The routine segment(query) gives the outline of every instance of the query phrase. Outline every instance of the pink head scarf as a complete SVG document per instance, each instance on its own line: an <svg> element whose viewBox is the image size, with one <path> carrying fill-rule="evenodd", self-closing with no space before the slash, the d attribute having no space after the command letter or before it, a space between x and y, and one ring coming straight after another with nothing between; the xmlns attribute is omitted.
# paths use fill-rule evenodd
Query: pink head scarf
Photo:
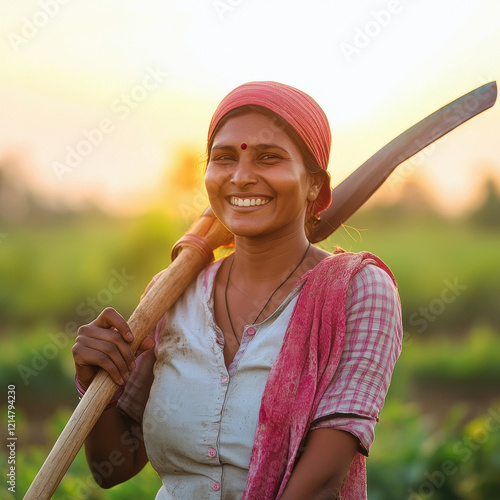
<svg viewBox="0 0 500 500"><path fill-rule="evenodd" d="M326 209L331 203L331 189L327 170L331 144L331 133L326 115L317 103L307 94L293 87L280 83L268 81L246 83L231 91L220 103L213 116L209 127L208 136L209 141L222 118L230 111L238 107L246 105L259 105L272 111L285 120L301 137L321 168L327 173L328 181L324 182L315 204L315 215Z"/></svg>

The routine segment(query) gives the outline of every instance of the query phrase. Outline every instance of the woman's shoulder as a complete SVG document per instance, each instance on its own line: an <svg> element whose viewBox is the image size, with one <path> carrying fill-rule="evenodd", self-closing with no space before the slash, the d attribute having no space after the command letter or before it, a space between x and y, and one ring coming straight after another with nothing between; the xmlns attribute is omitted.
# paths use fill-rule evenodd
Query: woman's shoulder
<svg viewBox="0 0 500 500"><path fill-rule="evenodd" d="M313 271L318 274L331 272L331 270L336 270L349 273L354 277L364 269L368 267L370 272L361 273L368 279L374 279L378 276L382 279L388 278L393 280L393 275L388 266L384 263L380 257L368 251L354 252L349 252L344 250L337 246L334 252L324 252L324 257L315 267Z"/></svg>
<svg viewBox="0 0 500 500"><path fill-rule="evenodd" d="M397 284L393 274L386 264L377 256L368 252L361 252L357 253L347 252L341 250L331 254L317 265L309 274L313 288L324 286L327 293L332 293L338 290L339 283L343 282L346 289L348 301L352 298L356 302L364 300L369 297L375 300L394 301L398 296Z"/></svg>
<svg viewBox="0 0 500 500"><path fill-rule="evenodd" d="M370 309L388 309L395 310L399 308L399 296L396 284L390 275L382 268L375 264L369 263L352 276L347 292L347 300L346 305L347 309L352 309L360 307L366 307Z"/></svg>
<svg viewBox="0 0 500 500"><path fill-rule="evenodd" d="M398 292L396 284L392 277L382 268L373 264L367 264L352 277L349 287L349 293L359 301L369 296L375 301L384 302L394 302L398 297Z"/></svg>
<svg viewBox="0 0 500 500"><path fill-rule="evenodd" d="M210 294L213 287L213 284L218 270L224 259L220 259L211 263L202 270L189 286L187 286L181 297L186 296L190 296L200 294ZM155 275L151 280L147 286L141 297L141 301L144 297L166 272L166 268Z"/></svg>
<svg viewBox="0 0 500 500"><path fill-rule="evenodd" d="M226 257L214 261L207 266L200 272L196 281L196 288L201 287L206 290L208 290L212 288L214 284L217 273L222 264Z"/></svg>
<svg viewBox="0 0 500 500"><path fill-rule="evenodd" d="M371 287L394 288L395 286L393 279L385 269L373 263L368 263L359 269L353 276L351 281L366 287Z"/></svg>

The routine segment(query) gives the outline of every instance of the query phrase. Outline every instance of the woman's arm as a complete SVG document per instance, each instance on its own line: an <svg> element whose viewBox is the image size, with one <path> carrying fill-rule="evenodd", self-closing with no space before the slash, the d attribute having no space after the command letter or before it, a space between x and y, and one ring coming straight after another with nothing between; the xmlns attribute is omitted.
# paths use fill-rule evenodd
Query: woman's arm
<svg viewBox="0 0 500 500"><path fill-rule="evenodd" d="M139 472L148 461L144 445L141 426L115 406L104 411L85 441L85 451L88 464L97 483L104 488L108 488L127 480ZM79 383L84 387L88 387L98 368L104 369L118 385L124 385L135 365L135 357L130 347L130 343L133 339L129 326L121 316L113 309L107 308L91 323L80 328L72 351ZM154 340L148 336L139 348L137 355L154 346Z"/></svg>
<svg viewBox="0 0 500 500"><path fill-rule="evenodd" d="M350 465L357 451L359 443L354 436L346 432L333 429L323 429L310 431L305 444L305 450L293 470L281 500L331 500L336 499L341 487L342 482L349 470Z"/></svg>
<svg viewBox="0 0 500 500"><path fill-rule="evenodd" d="M340 419L332 420L337 428L316 428L309 431L304 453L294 468L282 500L324 500L337 498L333 492L339 489L353 459L360 446L367 452L373 439L373 428L386 395L394 365L401 350L402 329L400 307L396 289L388 273L370 264L357 274L351 282L346 308L346 329L345 344L338 370L314 418L316 422L328 415L339 413L353 416L348 426ZM342 426L353 432L342 431Z"/></svg>
<svg viewBox="0 0 500 500"><path fill-rule="evenodd" d="M102 415L85 441L85 454L89 467L96 482L103 488L109 488L125 481L136 475L146 464L148 460L144 444L141 425L127 416L115 407L104 411Z"/></svg>

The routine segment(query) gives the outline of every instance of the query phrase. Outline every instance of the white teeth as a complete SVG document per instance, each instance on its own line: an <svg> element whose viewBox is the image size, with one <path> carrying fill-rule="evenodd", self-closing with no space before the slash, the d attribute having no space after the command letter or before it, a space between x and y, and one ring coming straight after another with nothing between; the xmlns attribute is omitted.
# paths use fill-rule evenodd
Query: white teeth
<svg viewBox="0 0 500 500"><path fill-rule="evenodd" d="M245 207L254 206L258 206L267 204L270 200L269 199L253 198L244 198L231 197L230 201L232 205L236 206Z"/></svg>

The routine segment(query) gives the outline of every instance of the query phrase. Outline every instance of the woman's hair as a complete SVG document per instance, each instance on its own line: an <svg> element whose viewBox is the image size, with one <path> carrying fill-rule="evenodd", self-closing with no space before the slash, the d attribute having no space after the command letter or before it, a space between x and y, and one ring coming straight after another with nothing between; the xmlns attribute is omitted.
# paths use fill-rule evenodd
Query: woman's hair
<svg viewBox="0 0 500 500"><path fill-rule="evenodd" d="M312 175L321 174L326 182L328 175L324 169L320 166L312 153L296 130L283 118L274 112L260 105L243 105L228 112L217 124L207 142L207 166L210 159L210 152L212 148L214 140L217 134L226 123L232 118L252 113L259 113L273 120L276 128L284 131L300 151L303 163L308 173ZM315 214L315 201L308 206L305 219L305 225L306 235L309 239L313 232L315 224L321 219Z"/></svg>

